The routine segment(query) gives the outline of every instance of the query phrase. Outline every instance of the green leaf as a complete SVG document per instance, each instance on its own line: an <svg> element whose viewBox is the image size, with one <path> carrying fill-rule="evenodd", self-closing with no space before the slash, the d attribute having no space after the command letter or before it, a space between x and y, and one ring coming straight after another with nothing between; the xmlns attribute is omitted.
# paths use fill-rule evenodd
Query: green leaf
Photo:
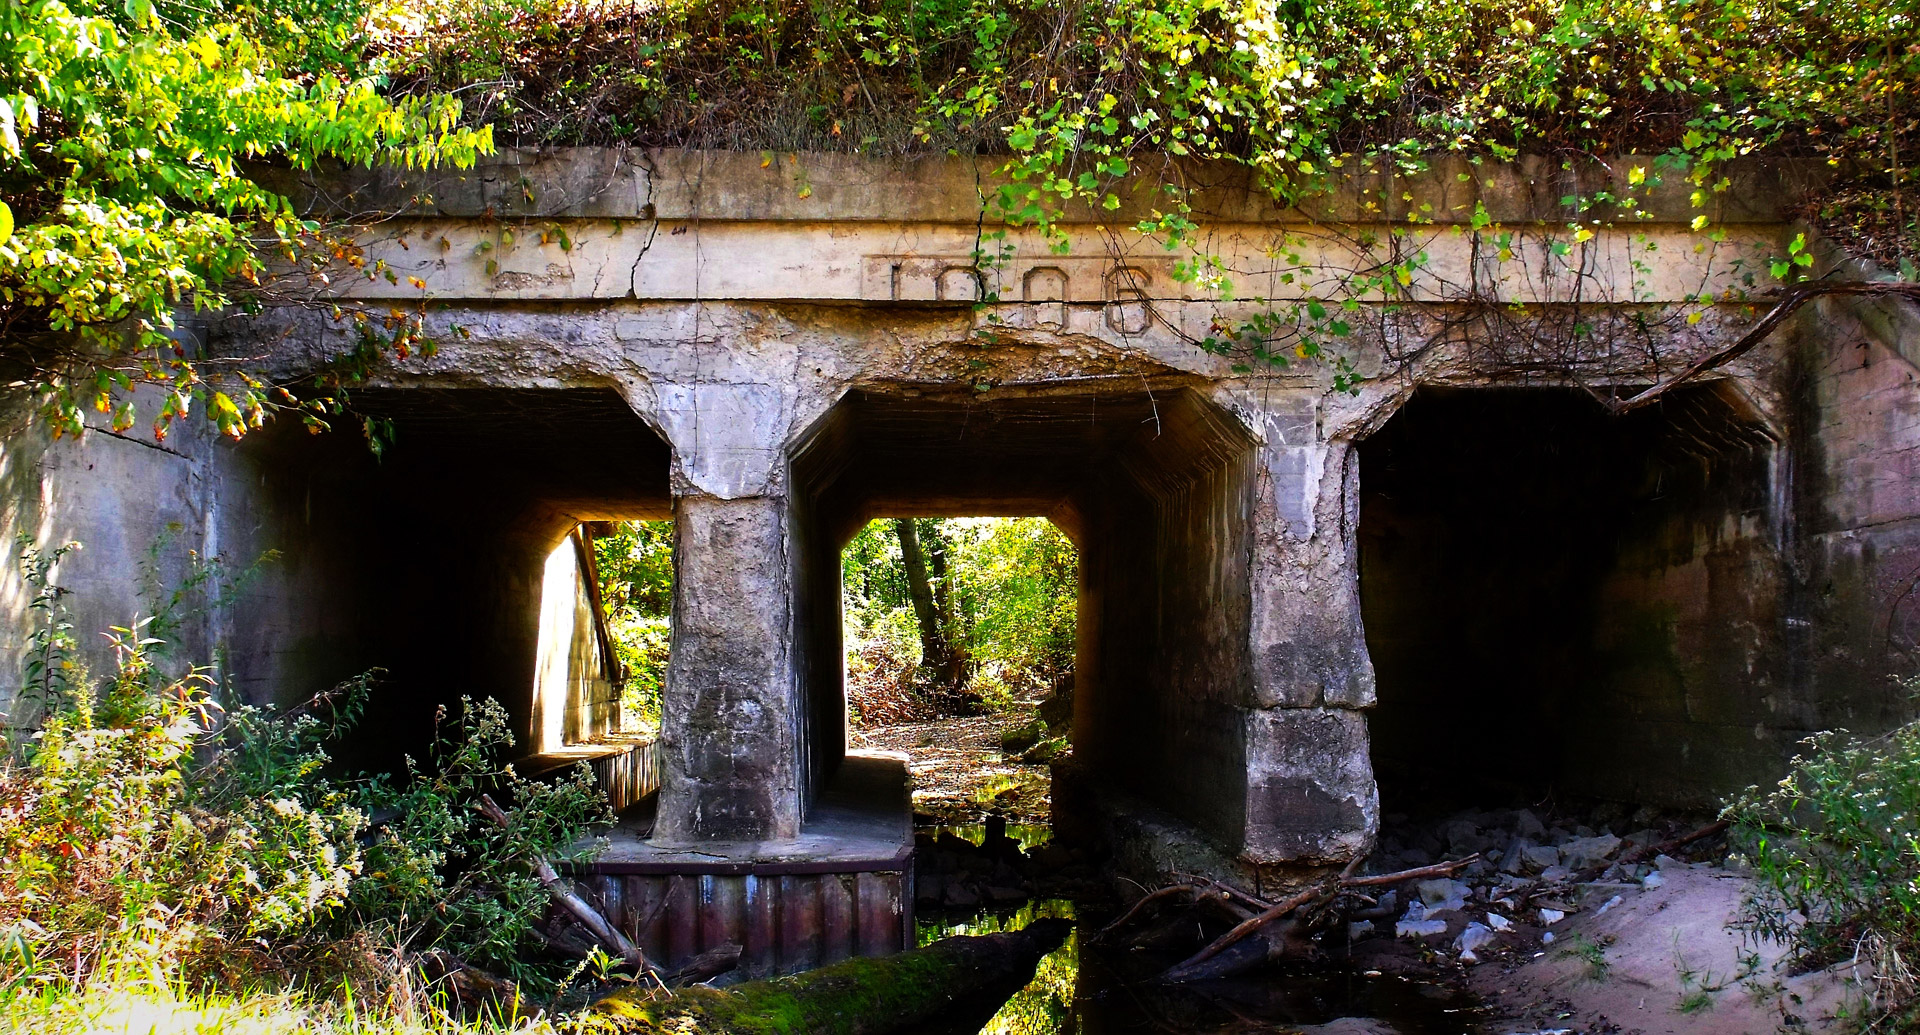
<svg viewBox="0 0 1920 1035"><path fill-rule="evenodd" d="M14 227L13 216L10 209L4 202L0 202L0 245L4 245L10 238Z"/></svg>

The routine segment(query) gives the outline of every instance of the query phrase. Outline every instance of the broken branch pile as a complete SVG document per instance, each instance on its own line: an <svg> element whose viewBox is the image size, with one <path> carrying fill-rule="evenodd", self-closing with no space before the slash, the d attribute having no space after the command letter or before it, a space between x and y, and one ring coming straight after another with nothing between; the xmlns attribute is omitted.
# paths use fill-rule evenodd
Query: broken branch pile
<svg viewBox="0 0 1920 1035"><path fill-rule="evenodd" d="M1372 904L1372 900L1353 891L1358 888L1387 886L1420 879L1449 876L1479 860L1479 855L1380 875L1354 876L1359 859L1336 877L1315 884L1279 902L1270 902L1218 879L1182 875L1179 881L1148 894L1096 936L1103 939L1129 924L1149 906L1185 894L1195 904L1211 904L1239 920L1236 926L1163 974L1165 981L1183 982L1224 976L1244 970L1286 950L1284 934L1280 939L1259 938L1255 951L1230 952L1292 913L1328 905L1345 892Z"/></svg>

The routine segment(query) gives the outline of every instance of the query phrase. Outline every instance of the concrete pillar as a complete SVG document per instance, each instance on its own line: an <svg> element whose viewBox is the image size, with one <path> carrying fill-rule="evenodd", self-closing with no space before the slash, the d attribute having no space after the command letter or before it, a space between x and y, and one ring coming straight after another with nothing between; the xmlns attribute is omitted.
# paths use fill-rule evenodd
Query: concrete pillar
<svg viewBox="0 0 1920 1035"><path fill-rule="evenodd" d="M662 720L663 785L654 839L662 843L790 838L798 835L800 812L785 499L768 496L731 500L709 496L683 496L676 500L676 571L672 645Z"/></svg>
<svg viewBox="0 0 1920 1035"><path fill-rule="evenodd" d="M1358 466L1353 442L1321 440L1312 409L1267 414L1254 516L1252 639L1253 701L1245 720L1248 784L1243 855L1256 863L1339 864L1369 849L1378 825L1378 798L1363 710L1374 703L1374 679L1362 628L1357 564Z"/></svg>
<svg viewBox="0 0 1920 1035"><path fill-rule="evenodd" d="M787 423L783 392L765 384L705 384L659 388L660 423L674 449L676 572L671 655L664 696L661 735L662 787L653 841L664 846L797 837L801 815L798 730L799 693L793 657L793 583L784 442Z"/></svg>

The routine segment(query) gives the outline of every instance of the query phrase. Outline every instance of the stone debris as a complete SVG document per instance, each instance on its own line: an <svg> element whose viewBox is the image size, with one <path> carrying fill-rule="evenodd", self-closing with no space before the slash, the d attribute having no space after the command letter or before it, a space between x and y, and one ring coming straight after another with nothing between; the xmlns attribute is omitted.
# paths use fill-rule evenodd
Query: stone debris
<svg viewBox="0 0 1920 1035"><path fill-rule="evenodd" d="M1481 858L1450 877L1419 880L1401 888L1396 899L1384 892L1366 916L1381 918L1378 923L1354 922L1346 928L1356 956L1367 956L1367 940L1390 932L1395 939L1428 940L1430 947L1450 949L1462 962L1474 962L1506 947L1531 953L1555 940L1551 928L1576 913L1603 914L1637 895L1663 886L1662 871L1691 865L1666 853L1645 858L1657 845L1678 852L1671 844L1703 829L1701 818L1602 804L1572 815L1557 809L1472 810L1418 823L1396 814L1383 817L1381 837L1364 872L1383 873L1477 855Z"/></svg>
<svg viewBox="0 0 1920 1035"><path fill-rule="evenodd" d="M1477 922L1470 922L1455 941L1453 947L1463 962L1478 962L1476 950L1496 940L1496 932L1487 925Z"/></svg>

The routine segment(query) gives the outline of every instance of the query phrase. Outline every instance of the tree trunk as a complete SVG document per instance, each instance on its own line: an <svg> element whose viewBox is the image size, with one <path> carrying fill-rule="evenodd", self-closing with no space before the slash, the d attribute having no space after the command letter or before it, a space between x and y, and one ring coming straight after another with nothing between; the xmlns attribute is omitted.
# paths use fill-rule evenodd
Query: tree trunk
<svg viewBox="0 0 1920 1035"><path fill-rule="evenodd" d="M946 624L930 580L926 552L920 543L914 519L894 519L922 646L922 668L933 676L943 689L950 691L956 688L951 672L954 653L946 632Z"/></svg>
<svg viewBox="0 0 1920 1035"><path fill-rule="evenodd" d="M726 1035L786 1031L813 1035L956 1035L977 1031L1011 994L1031 980L1040 959L1063 943L1072 926L1070 921L1043 919L1018 932L944 939L926 947L879 959L855 959L790 977L748 982L725 989L697 987L666 993L644 985L614 993L591 1008L608 1029L628 1035Z"/></svg>

